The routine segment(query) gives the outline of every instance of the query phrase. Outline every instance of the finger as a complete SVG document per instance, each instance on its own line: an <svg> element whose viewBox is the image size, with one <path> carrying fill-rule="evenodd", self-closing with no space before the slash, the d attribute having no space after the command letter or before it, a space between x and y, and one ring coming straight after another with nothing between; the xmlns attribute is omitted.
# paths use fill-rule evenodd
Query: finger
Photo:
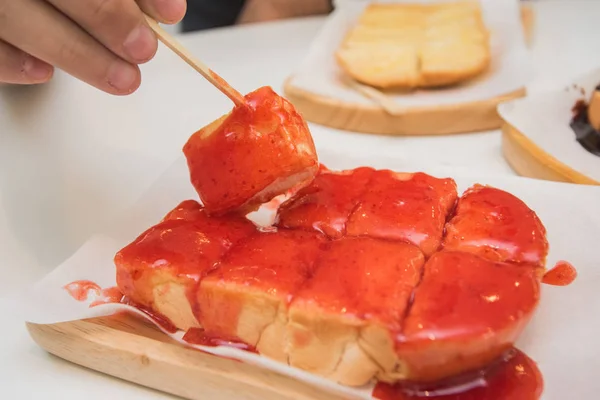
<svg viewBox="0 0 600 400"><path fill-rule="evenodd" d="M185 15L187 8L187 0L137 0L140 7L147 14L155 19L159 22L170 24L174 24L180 22Z"/></svg>
<svg viewBox="0 0 600 400"><path fill-rule="evenodd" d="M129 62L136 64L146 62L154 56L157 50L158 44L156 37L146 23L142 12L134 0L47 0L110 50Z"/></svg>
<svg viewBox="0 0 600 400"><path fill-rule="evenodd" d="M38 0L20 0L16 1L8 0L0 7L0 39L50 64L55 66L80 79L102 90L112 94L122 95L131 93L137 89L141 80L139 68L126 62L111 52L84 31L65 16L48 4ZM27 24L22 23L27 20Z"/></svg>
<svg viewBox="0 0 600 400"><path fill-rule="evenodd" d="M53 67L50 65L0 40L0 82L14 84L33 84L46 82L53 76Z"/></svg>

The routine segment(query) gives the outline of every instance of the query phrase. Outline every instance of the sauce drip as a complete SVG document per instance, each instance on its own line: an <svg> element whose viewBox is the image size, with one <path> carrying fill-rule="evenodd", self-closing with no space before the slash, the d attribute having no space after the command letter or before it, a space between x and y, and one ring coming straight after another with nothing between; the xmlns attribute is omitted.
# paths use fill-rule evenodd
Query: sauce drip
<svg viewBox="0 0 600 400"><path fill-rule="evenodd" d="M124 296L121 303L131 306L137 309L142 312L150 318L155 324L159 326L164 330L170 333L174 333L178 331L178 329L169 319L158 313L154 311L149 308L136 303L130 299Z"/></svg>
<svg viewBox="0 0 600 400"><path fill-rule="evenodd" d="M566 286L570 284L575 280L577 276L577 272L574 266L569 263L565 261L559 261L552 269L545 273L542 279L542 283L555 286Z"/></svg>
<svg viewBox="0 0 600 400"><path fill-rule="evenodd" d="M250 352L257 353L256 349L252 346L236 340L215 336L207 334L205 330L198 328L191 328L184 334L183 340L191 344L200 345L210 347L224 346L231 347Z"/></svg>
<svg viewBox="0 0 600 400"><path fill-rule="evenodd" d="M78 280L80 281L75 281L68 284L63 287L76 301L87 301L92 294L96 299L88 306L91 308L102 304L119 303L123 299L123 295L118 287L111 287L103 289L96 283L88 280Z"/></svg>
<svg viewBox="0 0 600 400"><path fill-rule="evenodd" d="M122 304L134 307L148 316L158 325L167 332L173 333L178 330L176 326L165 317L143 306L132 301L124 295L118 287L111 287L102 289L97 283L87 280L80 280L69 283L63 287L76 301L88 301L92 294L96 299L89 304L89 309L104 304Z"/></svg>
<svg viewBox="0 0 600 400"><path fill-rule="evenodd" d="M418 399L441 400L535 400L540 398L543 390L543 378L534 361L517 349L512 349L505 358L486 369L448 381L444 384L437 384L433 387L426 388L421 386L406 384L391 385L380 382L376 386L373 392L374 397L381 400L405 400Z"/></svg>

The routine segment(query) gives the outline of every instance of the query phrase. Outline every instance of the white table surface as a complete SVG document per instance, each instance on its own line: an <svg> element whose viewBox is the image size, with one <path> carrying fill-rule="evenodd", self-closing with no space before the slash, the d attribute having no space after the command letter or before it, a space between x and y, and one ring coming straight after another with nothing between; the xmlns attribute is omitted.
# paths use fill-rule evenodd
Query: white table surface
<svg viewBox="0 0 600 400"><path fill-rule="evenodd" d="M93 233L102 230L110 218L127 208L162 171L176 158L189 135L230 108L228 100L162 47L155 60L143 67L143 87L133 96L117 98L100 93L60 73L52 83L38 87L0 87L0 278L0 398L23 399L137 399L170 398L164 395L75 366L45 354L29 339L21 319L3 305L2 299L40 278L66 258ZM323 23L322 17L183 35L181 41L240 91L247 92L263 85L271 85L281 93L284 80L302 59L312 39ZM574 77L600 65L598 46L600 39L600 1L536 1L534 42L531 50L536 74L528 88L530 92L545 91L560 87ZM475 170L480 174L514 174L501 157L499 131L448 137L402 138L353 134L311 125L317 148L354 154L365 152L400 157L416 166L438 165L457 166Z"/></svg>

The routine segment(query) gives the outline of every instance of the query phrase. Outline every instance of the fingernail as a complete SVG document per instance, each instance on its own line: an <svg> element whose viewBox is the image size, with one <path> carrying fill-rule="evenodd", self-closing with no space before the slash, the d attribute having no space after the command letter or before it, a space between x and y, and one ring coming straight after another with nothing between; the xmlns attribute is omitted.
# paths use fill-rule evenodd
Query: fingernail
<svg viewBox="0 0 600 400"><path fill-rule="evenodd" d="M180 21L184 16L186 12L187 4L186 0L155 0L155 5L157 13L159 14L163 22L172 24Z"/></svg>
<svg viewBox="0 0 600 400"><path fill-rule="evenodd" d="M27 56L23 64L23 69L26 75L30 78L35 81L43 81L47 80L50 76L52 72L52 67L49 65L31 56Z"/></svg>
<svg viewBox="0 0 600 400"><path fill-rule="evenodd" d="M156 50L156 40L150 28L143 24L140 25L130 32L123 45L124 49L128 56L134 60L139 62L146 61L152 57Z"/></svg>
<svg viewBox="0 0 600 400"><path fill-rule="evenodd" d="M119 60L113 63L109 69L107 78L108 84L119 91L130 91L135 88L133 86L137 79L138 73L137 68L123 61Z"/></svg>

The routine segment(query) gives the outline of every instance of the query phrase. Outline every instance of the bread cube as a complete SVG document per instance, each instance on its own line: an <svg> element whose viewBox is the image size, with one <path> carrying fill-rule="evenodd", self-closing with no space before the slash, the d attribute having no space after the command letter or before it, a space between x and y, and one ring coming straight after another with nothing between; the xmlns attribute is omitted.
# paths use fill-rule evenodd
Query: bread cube
<svg viewBox="0 0 600 400"><path fill-rule="evenodd" d="M190 137L183 149L190 172L191 181L199 195L207 213L212 214L223 214L229 212L248 213L255 210L262 204L298 185L307 184L314 176L318 169L318 160L313 141L307 125L303 118L287 100L279 96L270 87L263 87L245 96L247 104L243 106L236 106L233 111L203 128Z"/></svg>

